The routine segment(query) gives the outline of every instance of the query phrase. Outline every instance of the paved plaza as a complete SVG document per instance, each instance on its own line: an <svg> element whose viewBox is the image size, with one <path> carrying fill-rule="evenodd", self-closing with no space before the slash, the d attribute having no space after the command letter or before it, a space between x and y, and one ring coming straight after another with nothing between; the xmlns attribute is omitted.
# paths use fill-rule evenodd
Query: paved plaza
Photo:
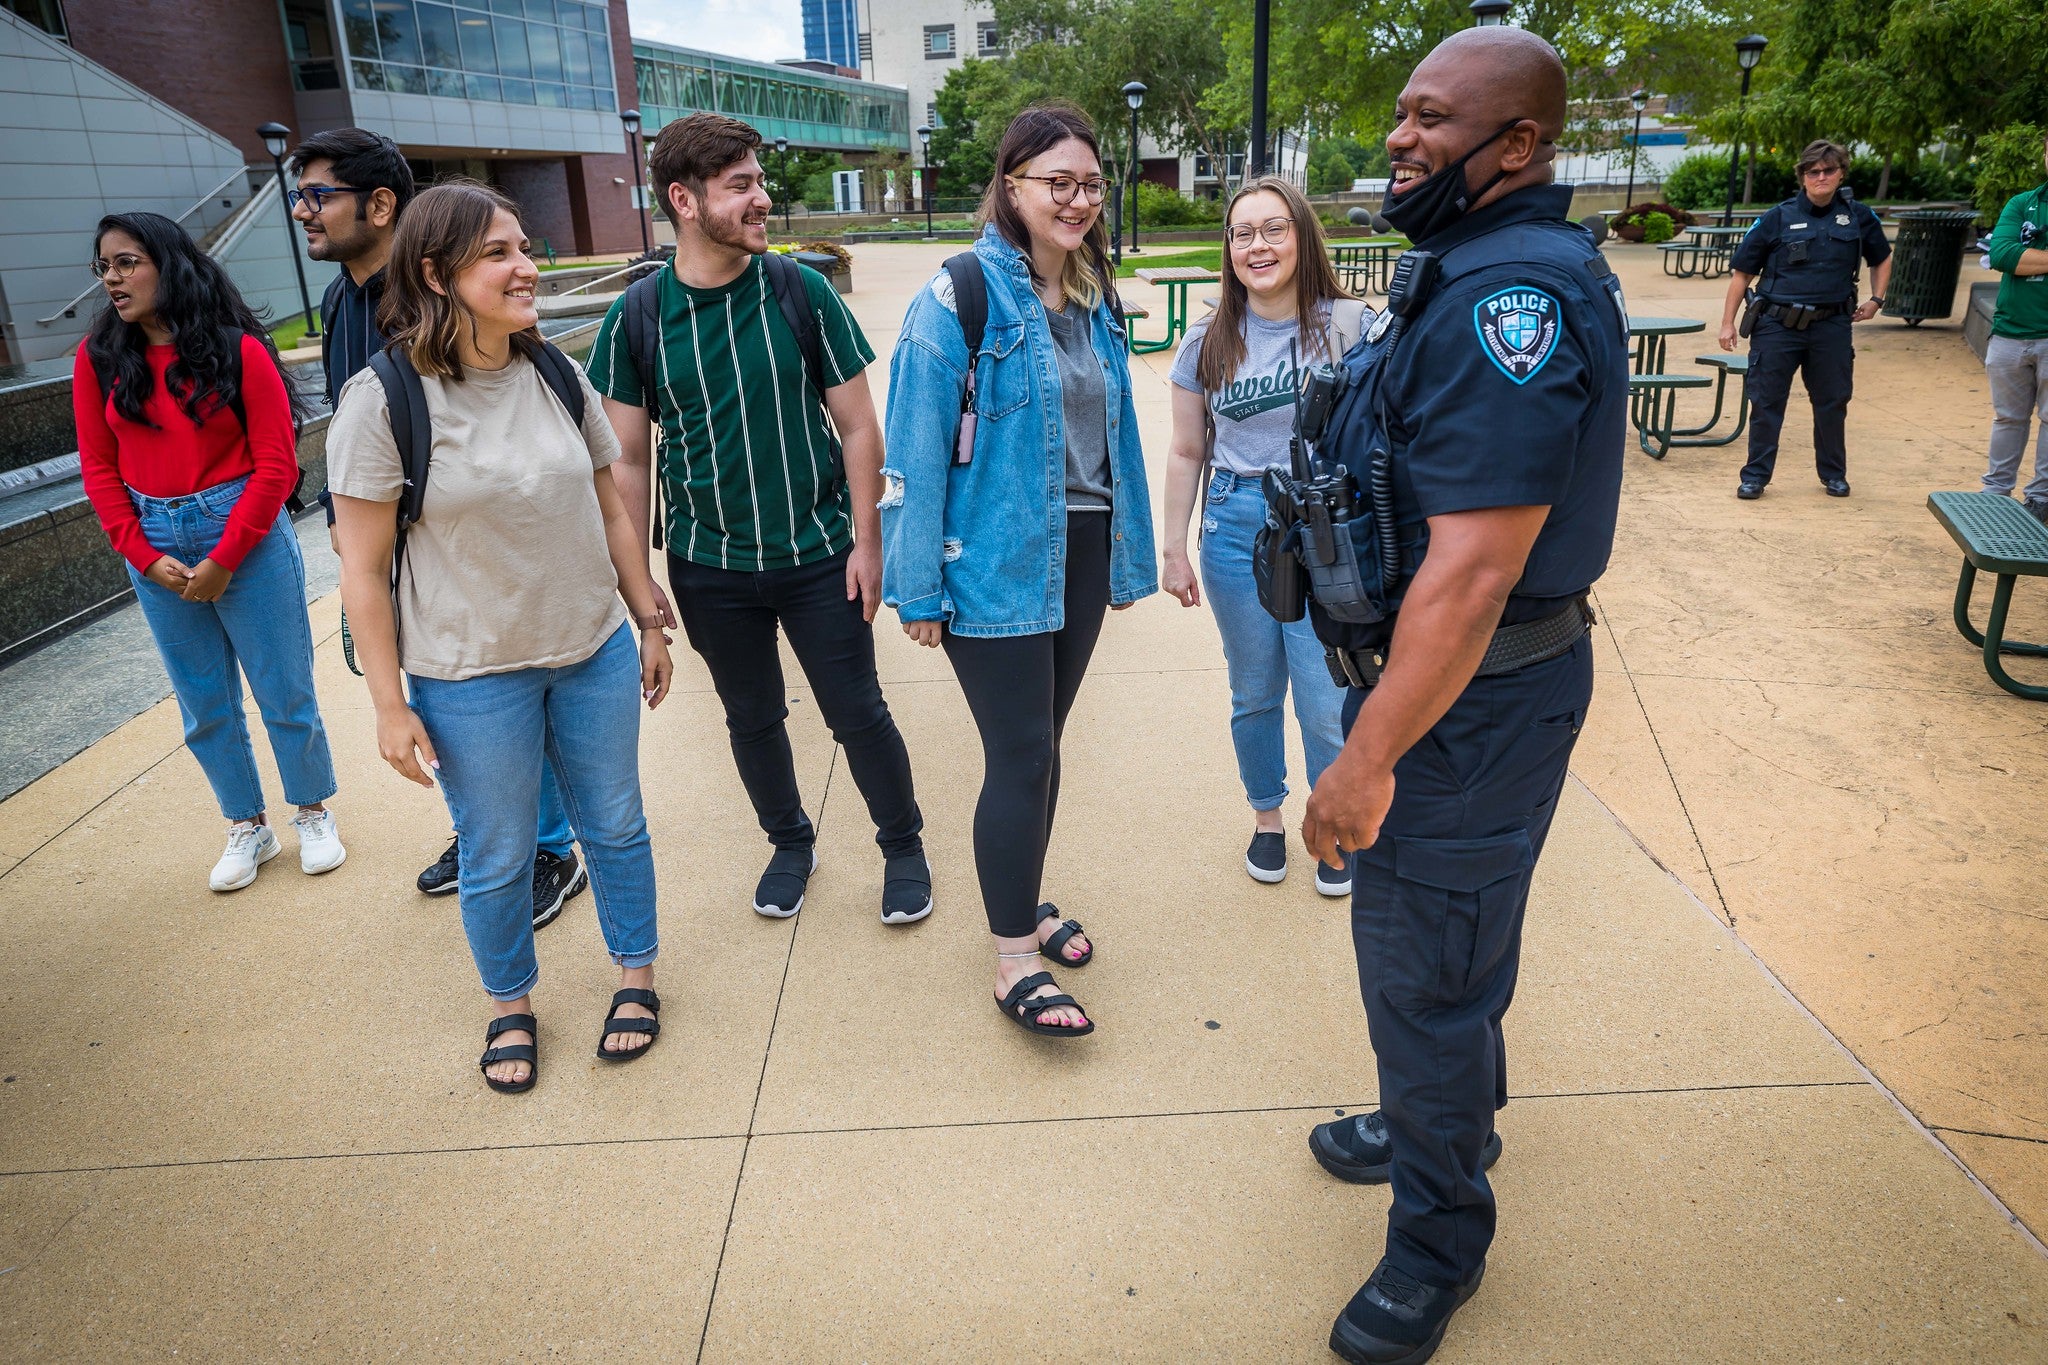
<svg viewBox="0 0 2048 1365"><path fill-rule="evenodd" d="M938 910L911 928L882 927L873 830L804 686L792 686L792 737L822 856L801 917L773 922L746 908L766 851L733 770L709 677L679 641L676 693L643 726L643 775L662 898L664 1042L643 1064L617 1070L590 1055L614 980L585 895L539 938L542 1081L524 1098L488 1093L474 1069L486 1010L452 902L417 896L411 878L445 843L446 810L377 759L368 694L342 663L337 596L311 608L349 863L316 881L285 856L233 897L205 890L222 825L164 699L0 805L0 1349L6 1360L592 1359L744 1361L1325 1360L1330 1320L1380 1255L1387 1192L1334 1182L1308 1156L1310 1126L1375 1102L1346 910L1315 895L1299 839L1285 884L1247 880L1222 657L1210 618L1158 595L1111 619L1072 719L1045 894L1088 925L1098 961L1061 977L1101 1026L1087 1041L1045 1044L997 1020L969 842L980 748L945 659L877 621L883 681L917 767ZM1733 498L1740 447L1628 456L1616 563L1597 589L1597 696L1531 901L1519 997L1507 1023L1513 1103L1501 1116L1500 1230L1481 1295L1455 1319L1438 1361L2048 1361L2048 930L2038 818L2048 806L2048 710L1998 692L1948 620L1957 556L1922 504L1929 489L1975 487L1989 417L1983 373L1954 326L1861 325L1847 503L1825 498L1813 474L1804 395L1792 399L1777 480L1758 503ZM852 303L876 350L878 399L905 303L951 246L859 246ZM1634 312L1718 320L1723 283L1667 279L1649 247L1611 250ZM1169 353L1133 364L1156 504L1167 445ZM2022 588L2012 633L2048 639L2048 601ZM8 671L0 679L9 729L42 715ZM1711 346L1712 327L1672 341L1670 369ZM72 693L89 699L105 680L81 660Z"/></svg>

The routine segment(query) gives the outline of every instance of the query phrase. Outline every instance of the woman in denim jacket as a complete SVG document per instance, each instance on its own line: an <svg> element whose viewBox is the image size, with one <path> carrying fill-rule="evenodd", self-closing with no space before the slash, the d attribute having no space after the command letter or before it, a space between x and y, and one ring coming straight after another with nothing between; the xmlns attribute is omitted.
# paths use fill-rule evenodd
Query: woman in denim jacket
<svg viewBox="0 0 2048 1365"><path fill-rule="evenodd" d="M1032 1032L1072 1038L1093 1031L1092 1020L1036 963L1040 956L1076 968L1091 960L1093 945L1038 896L1058 792L1060 736L1109 608L1124 608L1157 588L1149 498L1131 395L1123 329L1115 314L1101 203L1105 189L1094 130L1081 111L1062 103L1021 110L1003 134L974 252L985 276L988 321L972 367L974 404L970 439L960 441L970 362L948 275L942 272L913 301L892 359L883 501L884 596L918 644L945 647L982 737L986 769L973 832L979 881L998 955L994 994L1004 1015Z"/></svg>

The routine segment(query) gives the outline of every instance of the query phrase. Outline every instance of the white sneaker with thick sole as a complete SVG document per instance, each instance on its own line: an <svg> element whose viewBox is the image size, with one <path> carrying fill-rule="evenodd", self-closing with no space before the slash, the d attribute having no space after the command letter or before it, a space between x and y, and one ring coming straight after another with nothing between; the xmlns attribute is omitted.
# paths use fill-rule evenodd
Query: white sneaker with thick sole
<svg viewBox="0 0 2048 1365"><path fill-rule="evenodd" d="M215 892L229 892L246 887L255 880L260 866L281 853L281 845L269 825L242 820L231 825L225 850L210 874L209 885Z"/></svg>
<svg viewBox="0 0 2048 1365"><path fill-rule="evenodd" d="M299 837L301 866L304 873L314 875L327 872L342 864L346 857L346 851L339 838L335 817L331 811L301 809L291 822Z"/></svg>

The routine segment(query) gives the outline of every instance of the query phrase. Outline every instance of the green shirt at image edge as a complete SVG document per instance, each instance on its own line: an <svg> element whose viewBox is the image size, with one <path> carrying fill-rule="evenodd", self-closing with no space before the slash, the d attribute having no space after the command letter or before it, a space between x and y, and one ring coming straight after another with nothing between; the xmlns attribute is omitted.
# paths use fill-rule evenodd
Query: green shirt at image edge
<svg viewBox="0 0 2048 1365"><path fill-rule="evenodd" d="M687 286L669 269L660 276L656 395L643 394L622 323L624 298L615 301L601 326L588 363L589 380L600 395L649 410L660 430L655 467L666 508L667 550L692 562L738 571L765 571L818 562L846 549L853 539L849 497L832 461L824 405L806 374L798 341L785 321L758 256L731 283L707 290ZM839 295L821 274L799 267L819 335L827 388L850 381L874 361L874 353Z"/></svg>
<svg viewBox="0 0 2048 1365"><path fill-rule="evenodd" d="M2048 249L2048 184L2009 199L1991 236L1988 253L1992 269L2003 272L1992 325L1992 334L2015 339L2048 339L2048 274L2021 276L2015 272L2021 255L2025 249ZM2023 229L2031 226L2031 231L2023 241Z"/></svg>

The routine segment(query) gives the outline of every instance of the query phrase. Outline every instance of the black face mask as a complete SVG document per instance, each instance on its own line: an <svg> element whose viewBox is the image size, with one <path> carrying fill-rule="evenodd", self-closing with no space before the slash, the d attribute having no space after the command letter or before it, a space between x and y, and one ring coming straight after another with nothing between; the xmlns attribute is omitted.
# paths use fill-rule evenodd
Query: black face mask
<svg viewBox="0 0 2048 1365"><path fill-rule="evenodd" d="M1396 196L1391 180L1381 214L1396 230L1418 244L1442 232L1462 219L1485 193L1509 174L1503 168L1476 190L1467 190L1465 171L1467 161L1523 121L1513 119L1450 164Z"/></svg>

